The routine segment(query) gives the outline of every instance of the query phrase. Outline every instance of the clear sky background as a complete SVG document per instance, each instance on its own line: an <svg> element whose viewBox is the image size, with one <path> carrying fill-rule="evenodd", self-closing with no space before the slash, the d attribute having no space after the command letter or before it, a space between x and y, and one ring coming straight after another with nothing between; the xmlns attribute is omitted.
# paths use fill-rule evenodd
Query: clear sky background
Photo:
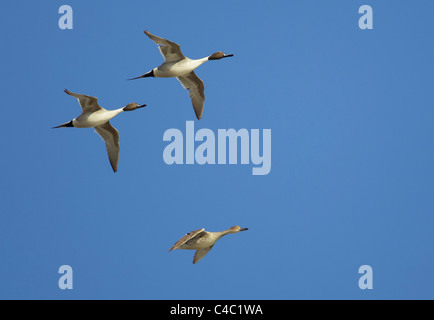
<svg viewBox="0 0 434 320"><path fill-rule="evenodd" d="M152 1L0 1L2 121L1 125L0 280L0 299L42 299L434 299L434 194L434 107L434 42L433 1L227 1L156 2ZM163 133L172 127L185 131L185 121L194 119L195 129L272 129L272 167L269 176L252 176L252 165L165 165ZM204 82L206 98L203 118L197 122L187 93L175 79L145 79L126 81L159 65L163 60L154 42L144 35L143 29L178 43L186 57L201 58L219 50L235 54L232 58L208 62L195 71ZM121 147L118 173L112 172L102 139L90 129L50 129L81 114L77 100L65 94L63 89L95 96L103 108L114 109L133 101L148 104L147 108L119 115L110 122L119 130ZM249 227L249 231L222 238L204 259L193 266L193 251L179 250L168 253L168 249L185 233L203 227L210 231L219 231L235 225ZM366 3L374 9L374 30L360 30L358 8ZM370 264L374 273L374 290L360 290L358 268ZM59 7L66 3L73 8L73 30L58 29ZM74 290L59 290L59 266L70 265L73 269Z"/></svg>

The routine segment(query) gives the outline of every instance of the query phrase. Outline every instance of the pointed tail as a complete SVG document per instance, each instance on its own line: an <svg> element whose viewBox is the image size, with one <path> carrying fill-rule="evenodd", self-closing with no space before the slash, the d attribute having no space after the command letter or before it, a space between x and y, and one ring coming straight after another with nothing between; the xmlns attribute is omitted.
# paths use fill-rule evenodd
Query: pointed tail
<svg viewBox="0 0 434 320"><path fill-rule="evenodd" d="M54 130L54 128L69 127L73 127L73 123L72 120L69 122L67 122L58 126L52 127Z"/></svg>
<svg viewBox="0 0 434 320"><path fill-rule="evenodd" d="M140 76L134 78L128 79L126 80L133 80L142 78L151 77L155 77L154 72L154 70L152 70Z"/></svg>

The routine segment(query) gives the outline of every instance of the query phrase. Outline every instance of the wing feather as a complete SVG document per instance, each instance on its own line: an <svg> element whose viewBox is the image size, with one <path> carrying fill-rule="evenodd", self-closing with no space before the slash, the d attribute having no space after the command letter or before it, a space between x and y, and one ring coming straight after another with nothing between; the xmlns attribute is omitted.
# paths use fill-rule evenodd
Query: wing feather
<svg viewBox="0 0 434 320"><path fill-rule="evenodd" d="M204 94L204 86L203 82L194 72L190 72L190 73L177 77L178 80L186 90L188 90L197 119L201 119L203 111L205 95Z"/></svg>
<svg viewBox="0 0 434 320"><path fill-rule="evenodd" d="M210 245L212 246L202 249L198 249L195 254L193 261L193 264L197 263L199 261L212 249L213 245Z"/></svg>
<svg viewBox="0 0 434 320"><path fill-rule="evenodd" d="M83 112L87 112L91 113L99 110L102 109L99 105L97 101L97 98L90 96L71 92L65 88L64 92L78 99L78 100Z"/></svg>
<svg viewBox="0 0 434 320"><path fill-rule="evenodd" d="M106 147L110 163L114 172L118 171L117 170L119 157L119 152L120 148L119 143L119 135L118 130L115 129L108 121L102 125L98 126L94 128L96 132L100 135L105 142Z"/></svg>
<svg viewBox="0 0 434 320"><path fill-rule="evenodd" d="M177 249L189 240L193 238L206 229L202 228L188 233L185 235L175 243L169 251L169 252L173 250Z"/></svg>
<svg viewBox="0 0 434 320"><path fill-rule="evenodd" d="M176 43L160 37L154 35L145 30L144 33L158 45L159 45L159 49L166 62L180 60L185 58L180 49L180 46Z"/></svg>

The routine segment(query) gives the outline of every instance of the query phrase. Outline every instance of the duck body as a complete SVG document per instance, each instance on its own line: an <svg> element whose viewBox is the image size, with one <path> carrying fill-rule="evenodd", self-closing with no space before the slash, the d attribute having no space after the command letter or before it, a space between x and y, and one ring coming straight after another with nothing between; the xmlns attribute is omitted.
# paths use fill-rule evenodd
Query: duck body
<svg viewBox="0 0 434 320"><path fill-rule="evenodd" d="M91 96L70 92L66 88L64 92L78 99L80 105L82 109L81 115L68 122L55 127L54 128L70 127L83 128L94 128L96 133L98 133L105 142L106 148L110 163L114 172L118 171L117 170L119 155L119 135L118 130L111 125L109 121L110 120L117 115L125 111L132 111L147 106L145 105L139 105L136 103L131 103L122 108L111 110L103 109L98 103L96 98Z"/></svg>
<svg viewBox="0 0 434 320"><path fill-rule="evenodd" d="M114 110L107 110L101 107L101 109L91 113L86 112L82 114L78 117L73 119L72 122L73 126L79 128L90 128L102 125L107 122L120 113L124 112L123 108L118 109Z"/></svg>
<svg viewBox="0 0 434 320"><path fill-rule="evenodd" d="M204 92L204 85L202 80L195 74L194 70L207 61L214 60L219 60L224 58L233 56L233 54L226 54L220 51L206 57L198 59L192 59L185 57L181 51L180 46L176 43L171 41L154 35L145 30L145 34L159 46L159 49L165 61L161 65L142 75L141 76L130 79L131 80L150 77L167 78L176 77L183 87L188 91L197 119L201 119L203 111L205 97Z"/></svg>
<svg viewBox="0 0 434 320"><path fill-rule="evenodd" d="M219 232L214 232L202 231L194 237L188 240L177 249L193 250L204 249L209 247L215 244L216 241L220 239L223 235Z"/></svg>
<svg viewBox="0 0 434 320"><path fill-rule="evenodd" d="M208 60L208 57L200 59L193 59L185 58L177 61L173 61L165 62L158 67L153 69L154 77L167 78L174 77L178 77L187 74L191 72Z"/></svg>
<svg viewBox="0 0 434 320"><path fill-rule="evenodd" d="M169 252L176 249L192 250L196 250L196 252L193 260L193 264L194 264L201 260L212 248L217 241L222 237L228 234L236 233L248 230L248 228L242 228L238 226L234 226L226 230L218 232L211 232L207 231L203 228L188 233L175 243L169 251Z"/></svg>

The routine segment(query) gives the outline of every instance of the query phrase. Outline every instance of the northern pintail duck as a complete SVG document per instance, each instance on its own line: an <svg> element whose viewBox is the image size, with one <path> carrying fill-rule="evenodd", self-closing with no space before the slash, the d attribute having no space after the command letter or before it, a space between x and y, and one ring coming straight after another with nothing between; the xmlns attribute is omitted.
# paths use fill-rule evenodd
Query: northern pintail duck
<svg viewBox="0 0 434 320"><path fill-rule="evenodd" d="M98 105L97 98L90 96L81 94L73 93L66 89L64 92L78 99L79 103L82 108L82 114L70 121L53 128L69 127L84 128L94 127L95 131L100 135L105 142L108 155L113 171L116 172L117 170L119 155L119 133L108 121L120 113L126 111L132 111L146 106L146 104L140 105L136 103L131 103L122 108L111 110L107 110Z"/></svg>
<svg viewBox="0 0 434 320"><path fill-rule="evenodd" d="M220 51L206 57L199 59L189 59L183 55L178 44L154 35L145 30L144 33L158 45L159 45L159 49L165 60L165 62L158 67L138 77L130 79L131 80L149 77L162 77L160 78L176 77L185 89L189 91L189 93L197 119L201 119L204 105L204 85L202 81L194 72L194 70L205 62L211 60L218 60L224 58L233 56L233 54L226 54Z"/></svg>
<svg viewBox="0 0 434 320"><path fill-rule="evenodd" d="M176 249L197 250L193 260L193 264L194 264L201 260L212 248L217 240L224 236L228 234L237 233L243 231L248 230L248 228L242 228L238 226L234 226L224 231L218 232L207 232L204 228L193 231L188 233L175 243L169 252Z"/></svg>

